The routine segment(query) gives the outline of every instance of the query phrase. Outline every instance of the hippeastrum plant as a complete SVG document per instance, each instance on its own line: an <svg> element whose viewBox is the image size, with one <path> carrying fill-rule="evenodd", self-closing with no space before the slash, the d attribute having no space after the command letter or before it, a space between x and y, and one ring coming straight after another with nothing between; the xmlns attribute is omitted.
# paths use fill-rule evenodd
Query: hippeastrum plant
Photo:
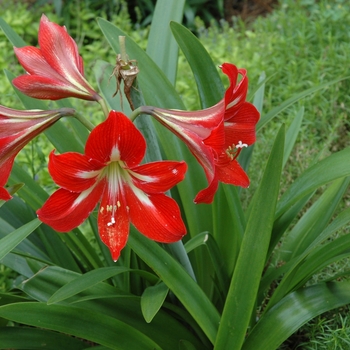
<svg viewBox="0 0 350 350"><path fill-rule="evenodd" d="M246 70L231 63L213 62L197 38L179 23L183 16L184 0L157 0L148 42L147 53L118 28L104 19L98 19L102 34L117 56L117 65L99 60L95 65L96 87L85 78L82 60L77 45L65 29L44 16L40 20L38 40L40 48L29 46L0 18L0 26L15 48L15 53L27 74L16 77L6 71L25 109L15 110L0 106L1 173L0 178L0 262L18 274L11 290L0 294L0 343L3 348L40 348L44 344L51 349L83 349L99 347L105 349L183 349L258 350L275 349L309 320L324 312L350 303L350 283L333 281L312 283L312 276L329 264L350 255L350 235L333 236L350 222L350 210L341 205L350 181L350 149L345 149L315 163L303 173L281 194L280 181L283 167L290 154L303 118L302 109L287 131L282 124L276 136L256 191L251 194L248 164L254 154L251 144L259 144L260 129L291 104L344 78L340 78L297 94L267 113L261 111L266 80L260 81L252 102L248 97L248 79ZM47 138L48 171L55 187L26 173L15 159L27 144L42 131ZM201 110L188 111L175 88L178 47L182 50L188 61L198 88ZM89 103L100 103L101 112L88 113ZM222 82L222 72L230 79L226 91ZM245 209L241 202L242 194L249 203ZM121 102L115 91L126 93ZM76 99L72 110L68 97ZM323 193L314 199L315 191Z"/></svg>

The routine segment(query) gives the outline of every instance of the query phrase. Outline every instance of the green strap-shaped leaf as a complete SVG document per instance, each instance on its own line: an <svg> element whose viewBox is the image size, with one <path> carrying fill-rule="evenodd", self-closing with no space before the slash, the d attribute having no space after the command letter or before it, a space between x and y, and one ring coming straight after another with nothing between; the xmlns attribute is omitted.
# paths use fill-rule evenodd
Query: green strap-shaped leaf
<svg viewBox="0 0 350 350"><path fill-rule="evenodd" d="M21 242L37 228L41 223L39 219L35 219L30 222L26 224L9 234L5 237L0 240L0 260L1 260L9 253Z"/></svg>
<svg viewBox="0 0 350 350"><path fill-rule="evenodd" d="M280 254L277 253L279 259L285 262L292 258L302 254L319 235L324 229L333 216L335 211L350 183L350 178L340 179L333 182L320 197L307 211L288 234L280 248L281 252Z"/></svg>
<svg viewBox="0 0 350 350"><path fill-rule="evenodd" d="M125 267L119 266L121 267L105 267L92 270L66 284L52 295L47 302L49 304L57 303L64 300L76 295L85 290L92 287L101 282L121 273L130 272L134 271L139 273L145 276L154 283L157 281L157 277L149 273L140 271L133 270Z"/></svg>
<svg viewBox="0 0 350 350"><path fill-rule="evenodd" d="M163 281L181 302L195 320L212 343L214 343L220 319L218 312L203 291L199 286L182 267L179 263L175 260L165 251L154 242L131 229L128 243L141 259L145 261Z"/></svg>
<svg viewBox="0 0 350 350"><path fill-rule="evenodd" d="M150 30L146 52L165 74L171 83L175 85L178 57L178 47L170 31L169 24L172 21L181 22L183 16L184 0L158 0L153 14L152 24ZM160 51L159 47L163 48Z"/></svg>
<svg viewBox="0 0 350 350"><path fill-rule="evenodd" d="M277 349L279 345L300 328L304 324L313 318L325 312L344 305L350 303L350 282L344 282L340 283L324 283L310 287L304 288L288 295L284 298L263 316L249 334L241 350L256 350Z"/></svg>
<svg viewBox="0 0 350 350"><path fill-rule="evenodd" d="M0 17L0 27L3 31L4 33L7 37L10 42L16 47L22 47L27 45L19 35Z"/></svg>
<svg viewBox="0 0 350 350"><path fill-rule="evenodd" d="M317 237L308 247L304 252L297 257L291 260L277 269L275 267L276 263L275 261L274 266L267 270L263 277L261 281L260 288L260 300L264 299L264 293L270 284L280 276L284 275L282 280L280 281L279 285L283 285L286 279L290 279L289 280L297 278L297 275L291 279L289 275L292 271L298 269L305 259L311 254L317 253L321 244L324 242L336 232L346 225L350 222L350 208L348 208L340 213L327 227L324 231L320 233Z"/></svg>
<svg viewBox="0 0 350 350"><path fill-rule="evenodd" d="M319 242L319 236L323 237L322 232L332 217L349 184L350 179L341 179L334 182L313 205L301 219L296 224L286 238L286 243L281 245L276 252L279 261L288 262L289 260L301 256L297 261L301 262L306 256L305 252L310 252L310 247L315 247L317 242ZM301 272L301 281L295 275L299 269L305 270L303 268L292 266L292 269L285 271L284 276L268 303L267 308L271 308L275 304L288 292L305 279L305 275ZM276 266L279 262L275 261L271 263ZM291 280L295 281L292 284ZM321 263L319 265L321 270Z"/></svg>
<svg viewBox="0 0 350 350"><path fill-rule="evenodd" d="M276 219L282 215L299 200L319 187L341 177L350 176L350 147L333 154L317 163L309 168L299 177L292 184L282 196L278 203L276 213Z"/></svg>
<svg viewBox="0 0 350 350"><path fill-rule="evenodd" d="M99 312L86 309L60 305L47 305L43 303L35 302L10 304L0 307L0 316L15 322L60 332L95 342L101 345L107 346L112 349L128 350L129 349L161 349L155 342L136 329L116 319Z"/></svg>
<svg viewBox="0 0 350 350"><path fill-rule="evenodd" d="M304 114L304 107L302 107L298 112L289 128L288 129L286 133L285 152L284 150L283 167L284 167L289 157L294 146L296 140L299 133Z"/></svg>
<svg viewBox="0 0 350 350"><path fill-rule="evenodd" d="M199 95L202 108L206 108L212 106L224 97L224 88L219 74L217 69L207 51L198 39L186 28L180 24L173 21L170 26L174 36L177 42L184 54L191 68L195 78ZM217 62L218 65L224 62Z"/></svg>
<svg viewBox="0 0 350 350"><path fill-rule="evenodd" d="M262 180L254 198L246 228L243 238L240 251L231 282L223 312L215 344L215 349L228 350L241 349L252 316L254 318L254 311L260 279L262 274L266 259L273 223L275 210L279 189L280 178L282 169L283 152L285 135L284 134L284 126L282 126L277 136L266 167Z"/></svg>
<svg viewBox="0 0 350 350"><path fill-rule="evenodd" d="M350 78L350 77L343 77L324 83L312 88L306 90L293 96L287 100L285 101L280 105L274 108L266 114L262 116L260 120L257 125L257 131L259 130L280 113L291 105L303 98L320 90L328 87L333 84L335 84L343 80L348 79Z"/></svg>
<svg viewBox="0 0 350 350"><path fill-rule="evenodd" d="M146 323L142 315L140 305L140 297L131 294L109 284L101 282L87 289L78 295L72 297L72 301L81 308L94 311L119 320L133 327L137 330L147 335L154 340L163 348L167 348L170 350L178 350L178 339L185 339L196 345L197 348L201 348L201 343L189 328L183 323L174 318L172 314L160 310L154 318L151 323ZM20 285L19 288L32 299L46 303L53 294L60 288L79 277L80 275L71 271L54 266L42 269L34 276ZM162 332L158 331L164 326L165 323L167 326ZM176 308L171 308L176 312ZM187 321L186 317L183 318Z"/></svg>
<svg viewBox="0 0 350 350"><path fill-rule="evenodd" d="M87 344L81 340L64 334L31 327L0 327L0 344L3 349L39 349L62 350L62 349L69 350L82 350L87 348Z"/></svg>
<svg viewBox="0 0 350 350"><path fill-rule="evenodd" d="M144 291L141 297L141 310L146 322L150 323L159 310L163 304L168 293L169 289L165 284L161 282L161 283L151 286L147 287Z"/></svg>
<svg viewBox="0 0 350 350"><path fill-rule="evenodd" d="M202 245L206 247L215 271L218 280L219 285L219 289L225 296L228 290L229 280L229 275L227 271L227 267L224 260L221 252L217 244L212 235L206 232L204 232L197 235L188 241L185 245L186 252L188 253Z"/></svg>

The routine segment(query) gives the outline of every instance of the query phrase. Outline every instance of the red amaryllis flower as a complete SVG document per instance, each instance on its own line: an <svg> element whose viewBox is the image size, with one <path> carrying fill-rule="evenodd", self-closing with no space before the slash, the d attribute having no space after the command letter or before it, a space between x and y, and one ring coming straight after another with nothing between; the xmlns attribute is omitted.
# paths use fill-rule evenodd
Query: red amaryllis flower
<svg viewBox="0 0 350 350"><path fill-rule="evenodd" d="M10 175L14 160L19 151L30 141L36 136L57 121L61 117L69 115L73 115L75 111L73 109L65 108L54 110L43 111L35 110L16 110L0 106L0 191L0 199L5 200L9 200L11 196L4 187Z"/></svg>
<svg viewBox="0 0 350 350"><path fill-rule="evenodd" d="M130 120L122 113L111 111L107 119L92 130L85 147L85 155L71 152L57 155L52 151L49 161L49 171L53 179L61 188L57 190L37 212L39 219L58 231L63 232L69 231L81 224L89 215L100 201L100 207L98 211L98 228L101 239L109 247L113 259L117 261L121 250L126 244L128 236L130 221L143 234L149 238L161 242L168 243L177 241L185 235L186 231L177 203L163 193L183 180L187 167L185 162L161 161L139 165L145 153L146 143L142 135Z"/></svg>
<svg viewBox="0 0 350 350"><path fill-rule="evenodd" d="M224 63L221 67L222 71L230 78L230 85L225 94L224 98L215 105L207 109L191 112L193 111L168 110L154 107L144 106L140 108L141 112L152 115L160 122L185 142L204 169L209 185L206 189L200 191L194 199L195 203L212 203L219 182L245 187L249 187L249 178L241 167L236 159L243 147L247 147L255 142L255 128L259 118L259 113L255 107L246 100L248 81L245 69L238 69L234 64ZM242 75L241 81L237 82L238 75Z"/></svg>
<svg viewBox="0 0 350 350"><path fill-rule="evenodd" d="M77 45L67 32L66 28L49 21L47 17L43 15L40 22L38 38L40 49L32 46L27 46L20 48L14 48L16 54L19 61L28 74L14 78L13 83L17 89L29 96L40 99L56 100L68 97L75 97L87 100L93 100L97 101L102 98L97 94L84 77L83 61L78 52Z"/></svg>

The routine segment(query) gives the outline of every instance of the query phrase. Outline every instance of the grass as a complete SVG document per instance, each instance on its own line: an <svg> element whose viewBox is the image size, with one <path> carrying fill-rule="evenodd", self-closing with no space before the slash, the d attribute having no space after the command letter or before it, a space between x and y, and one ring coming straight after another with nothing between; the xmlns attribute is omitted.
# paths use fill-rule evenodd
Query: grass
<svg viewBox="0 0 350 350"><path fill-rule="evenodd" d="M236 19L233 28L224 22L205 28L201 20L197 19L197 28L200 39L217 65L225 61L234 63L241 68L247 68L252 91L256 85L260 74L264 71L269 79L266 85L266 93L263 109L264 114L293 95L306 89L337 78L349 75L348 65L350 54L350 5L347 0L298 0L280 0L280 6L267 17L257 19L248 25ZM252 192L258 183L277 130L282 122L289 126L302 105L305 109L303 124L295 146L284 170L282 188L287 188L315 159L323 158L331 153L350 146L349 90L350 80L345 80L308 97L289 108L266 126L259 134L249 172ZM286 342L280 349L348 349L350 340L350 320L347 316L348 308L344 308L335 312L322 315L308 323ZM81 19L78 26L71 23L74 36L80 44L80 52L84 58L88 78L93 79L92 68L98 51L99 57L112 63L115 59L114 55L103 41L97 25L88 25ZM19 159L32 175L45 184L50 183L50 179L45 168L46 162L45 157L33 158L32 152L50 148L43 137L39 137L22 152ZM188 73L188 65L180 55L177 88L189 110L199 108L194 80ZM39 12L49 13L49 8L26 15L26 10L20 6L15 19L10 10L5 13L4 19L9 22L20 35L25 20L29 20L32 36L40 18ZM133 31L127 15L124 11L121 16L113 18L113 22L132 34L133 38L144 47L147 29ZM340 261L316 275L311 283L326 280L338 272L347 270L349 261ZM20 70L12 54L7 53L13 49L5 43L1 36L0 46L5 54L0 60L0 67L4 68L10 63L10 68L19 74ZM0 86L2 95L0 103L15 107L16 100L7 83ZM0 289L7 290L11 273L3 270L5 278L0 284ZM87 9L81 8L82 18L87 19L92 16ZM343 206L350 206L350 192L344 200ZM29 35L26 39L35 45L35 39ZM93 114L88 105L84 105L87 113ZM58 20L53 15L50 20ZM19 21L18 16L25 19Z"/></svg>

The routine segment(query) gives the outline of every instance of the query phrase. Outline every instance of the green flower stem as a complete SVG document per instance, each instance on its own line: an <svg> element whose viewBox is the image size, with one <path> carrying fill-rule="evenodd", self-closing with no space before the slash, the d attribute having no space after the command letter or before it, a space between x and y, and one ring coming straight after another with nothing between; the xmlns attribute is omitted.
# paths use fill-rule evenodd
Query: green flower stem
<svg viewBox="0 0 350 350"><path fill-rule="evenodd" d="M104 99L100 99L99 101L98 99L98 102L101 106L104 114L106 118L108 117L109 113L109 109L107 105L105 100Z"/></svg>
<svg viewBox="0 0 350 350"><path fill-rule="evenodd" d="M80 114L78 113L77 113L73 116L82 123L88 130L92 131L94 129L95 125L94 125Z"/></svg>
<svg viewBox="0 0 350 350"><path fill-rule="evenodd" d="M128 57L126 53L125 38L125 36L120 36L118 37L119 39L119 45L121 53L120 56L122 61L124 61L126 63L128 61Z"/></svg>
<svg viewBox="0 0 350 350"><path fill-rule="evenodd" d="M142 113L141 108L140 106L139 108L138 108L133 111L132 112L129 117L130 120L133 121Z"/></svg>

